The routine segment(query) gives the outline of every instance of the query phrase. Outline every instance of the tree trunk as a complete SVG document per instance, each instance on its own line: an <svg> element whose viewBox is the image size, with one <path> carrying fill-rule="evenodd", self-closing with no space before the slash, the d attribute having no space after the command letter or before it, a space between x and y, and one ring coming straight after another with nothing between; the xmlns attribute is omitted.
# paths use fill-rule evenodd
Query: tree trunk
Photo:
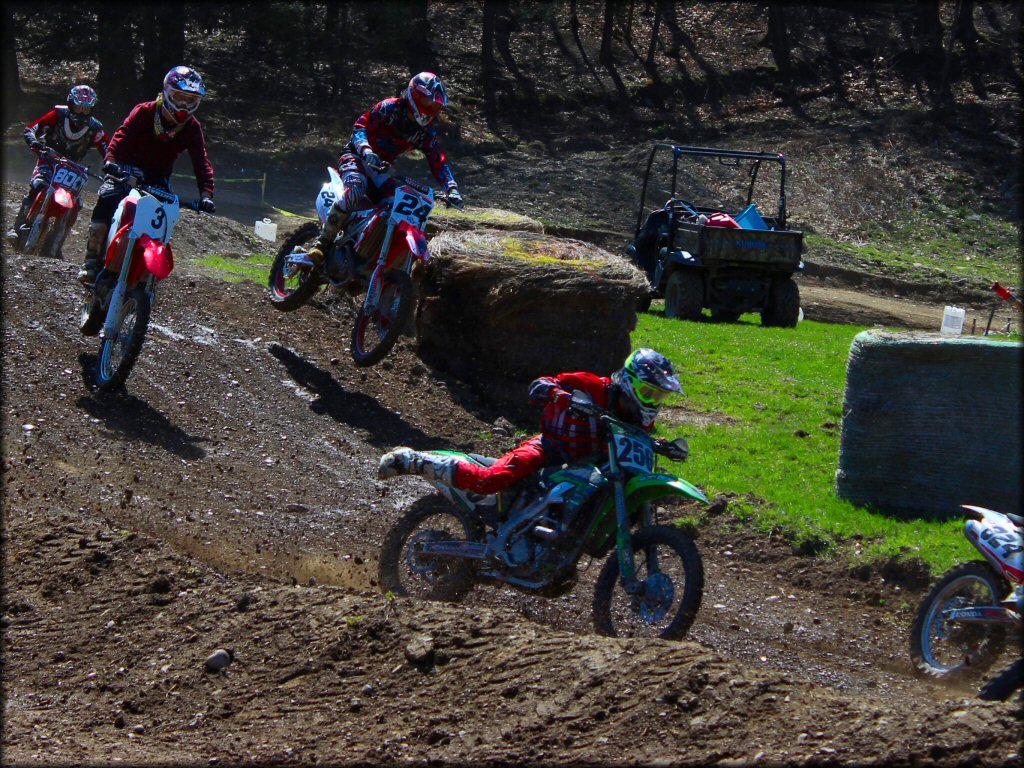
<svg viewBox="0 0 1024 768"><path fill-rule="evenodd" d="M648 50L645 62L645 67L652 79L657 80L657 70L655 64L655 54L659 38L662 15L662 5L660 0L655 1L655 13Z"/></svg>
<svg viewBox="0 0 1024 768"><path fill-rule="evenodd" d="M780 2L774 1L768 3L768 28L765 43L770 49L781 76L784 86L792 86L793 72L793 66L790 54L790 43L784 4Z"/></svg>
<svg viewBox="0 0 1024 768"><path fill-rule="evenodd" d="M135 49L130 23L126 22L126 6L110 3L102 3L97 6L97 60L98 64L97 89L106 106L104 112L112 116L126 111L141 99L137 99L134 62L132 54ZM116 127L120 122L112 118L111 123ZM156 83L152 88L159 88ZM154 89L152 96L157 95Z"/></svg>
<svg viewBox="0 0 1024 768"><path fill-rule="evenodd" d="M914 7L914 38L919 66L929 87L931 102L936 106L946 103L950 98L947 76L949 63L942 44L943 29L940 17L938 0L917 0Z"/></svg>
<svg viewBox="0 0 1024 768"><path fill-rule="evenodd" d="M13 15L9 4L5 4L2 17L3 21L3 58L2 62L3 72L3 92L8 97L8 101L21 97L24 93L20 83L20 75L18 67L14 29Z"/></svg>
<svg viewBox="0 0 1024 768"><path fill-rule="evenodd" d="M604 11L604 17L599 57L599 63L606 65L612 63L612 37L614 25L614 18L615 0L605 0Z"/></svg>

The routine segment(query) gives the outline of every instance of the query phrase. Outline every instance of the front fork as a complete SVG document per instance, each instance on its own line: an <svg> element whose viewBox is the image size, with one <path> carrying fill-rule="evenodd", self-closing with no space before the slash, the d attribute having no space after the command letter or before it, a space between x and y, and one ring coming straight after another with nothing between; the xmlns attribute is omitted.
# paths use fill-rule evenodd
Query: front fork
<svg viewBox="0 0 1024 768"><path fill-rule="evenodd" d="M363 311L365 315L372 315L377 312L383 289L383 276L386 266L387 257L396 227L394 221L390 219L380 250L376 265L370 278L365 299L363 305ZM410 267L409 260L413 258L411 251L404 265L407 272Z"/></svg>
<svg viewBox="0 0 1024 768"><path fill-rule="evenodd" d="M127 242L120 272L109 301L101 337L102 340L116 341L117 335L120 325L119 315L120 307L123 303L127 288L127 279L131 264L136 238L131 236Z"/></svg>
<svg viewBox="0 0 1024 768"><path fill-rule="evenodd" d="M32 226L26 239L24 246L25 250L29 250L34 246L40 235L45 219L45 214L48 209L54 193L54 189L51 184L47 189L46 193L36 213Z"/></svg>

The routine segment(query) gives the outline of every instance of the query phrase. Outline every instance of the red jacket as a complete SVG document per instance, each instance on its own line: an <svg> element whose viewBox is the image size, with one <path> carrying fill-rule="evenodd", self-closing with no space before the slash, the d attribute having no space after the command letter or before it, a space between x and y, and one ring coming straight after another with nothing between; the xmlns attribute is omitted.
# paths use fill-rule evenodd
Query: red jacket
<svg viewBox="0 0 1024 768"><path fill-rule="evenodd" d="M192 115L173 133L157 133L154 121L159 119L157 103L153 101L138 104L115 133L110 142L105 160L140 167L144 173L146 183L159 183L171 177L175 161L183 151L189 152L200 196L212 196L214 189L214 171L207 155L204 135L199 121Z"/></svg>
<svg viewBox="0 0 1024 768"><path fill-rule="evenodd" d="M549 459L566 462L584 458L605 449L605 444L598 419L579 416L568 409L572 390L582 390L588 393L595 404L606 410L611 410L628 421L636 422L624 412L612 379L587 372L568 372L552 377L540 377L530 384L528 399L531 405L544 405L541 421L543 445ZM654 428L653 423L641 426L648 432Z"/></svg>

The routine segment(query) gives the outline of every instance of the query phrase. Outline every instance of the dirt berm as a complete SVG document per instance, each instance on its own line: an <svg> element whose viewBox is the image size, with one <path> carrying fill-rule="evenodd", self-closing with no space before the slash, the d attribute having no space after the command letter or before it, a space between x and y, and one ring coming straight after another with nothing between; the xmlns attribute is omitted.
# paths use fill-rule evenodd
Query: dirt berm
<svg viewBox="0 0 1024 768"><path fill-rule="evenodd" d="M458 448L496 455L516 442L493 426L503 413L478 402L468 383L424 364L406 338L380 366L356 369L346 350L353 309L344 301L318 300L290 315L273 311L260 284L229 283L194 260L201 255L248 254L257 245L245 227L185 212L175 234L177 269L161 287L143 352L123 394L99 395L87 386L99 344L76 332L81 289L74 281L86 233L80 220L60 262L3 252L3 764L431 764L778 765L782 764L1015 765L1020 733L1016 704L980 702L970 688L952 689L912 677L906 650L907 625L928 576L901 568L852 567L796 555L784 541L736 526L719 498L696 539L707 569L704 602L688 638L677 643L610 639L591 633L590 602L597 564L585 563L578 587L562 598L543 600L496 588L478 588L459 606L390 599L376 589L377 551L392 521L428 488L416 478L379 483L373 473L380 453L397 444ZM856 303L829 303L829 286L818 300L848 322L862 322ZM204 661L219 647L233 652L233 661L220 673L204 672ZM681 428L704 415L684 401L666 415ZM7 186L3 203L8 222L22 190ZM889 302L884 311L899 318L902 308Z"/></svg>

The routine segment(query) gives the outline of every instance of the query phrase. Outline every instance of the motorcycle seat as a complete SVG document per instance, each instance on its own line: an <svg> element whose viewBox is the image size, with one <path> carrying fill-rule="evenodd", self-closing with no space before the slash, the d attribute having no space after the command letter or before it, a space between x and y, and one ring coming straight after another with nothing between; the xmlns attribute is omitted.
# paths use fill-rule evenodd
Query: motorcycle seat
<svg viewBox="0 0 1024 768"><path fill-rule="evenodd" d="M486 467L492 466L497 460L496 458L488 457L479 454L471 453L467 455L480 465Z"/></svg>

